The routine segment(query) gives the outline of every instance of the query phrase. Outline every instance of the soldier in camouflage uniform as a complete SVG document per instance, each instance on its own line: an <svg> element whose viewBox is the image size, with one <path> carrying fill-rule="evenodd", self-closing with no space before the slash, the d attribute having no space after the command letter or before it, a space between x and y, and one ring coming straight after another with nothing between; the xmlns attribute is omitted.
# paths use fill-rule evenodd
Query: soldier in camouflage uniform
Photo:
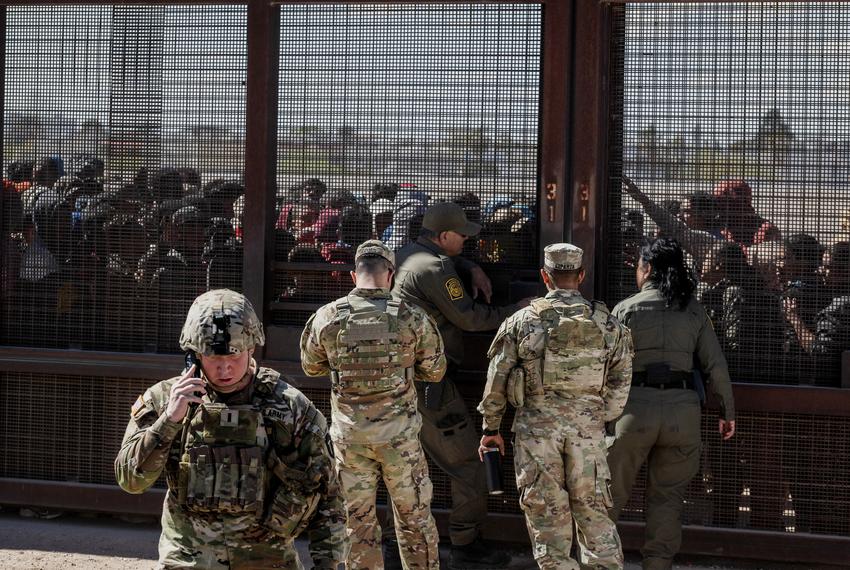
<svg viewBox="0 0 850 570"><path fill-rule="evenodd" d="M381 475L392 499L400 554L404 568L439 570L438 534L430 509L432 486L419 436L422 421L417 409L417 397L413 381L436 382L442 378L446 368L443 343L434 321L420 308L392 297L389 290L394 269L394 254L379 240L368 240L357 249L353 277L356 287L347 296L326 305L308 320L301 338L302 369L310 376L330 375L332 383L331 399L332 413L331 437L347 512L347 534L350 540L350 551L346 559L346 568L375 570L384 568L380 547L381 531L376 516L376 492Z"/></svg>
<svg viewBox="0 0 850 570"><path fill-rule="evenodd" d="M617 530L606 511L612 504L609 488L610 478L606 457L604 424L619 417L630 392L632 345L629 331L613 317L603 303L586 301L576 289L583 279L582 250L570 244L547 245L541 275L549 291L546 296L532 301L529 307L517 311L502 324L489 350L490 365L483 399L478 408L484 417L480 453L487 447L498 447L504 454L504 442L498 430L508 401L517 408L514 425L516 482L533 545L534 556L541 569L579 569L579 564L570 557L574 520L582 567L617 569L623 568L623 555Z"/></svg>
<svg viewBox="0 0 850 570"><path fill-rule="evenodd" d="M135 402L123 442L115 462L116 480L124 490L137 495L153 485L164 470L168 487L162 518L162 533L159 545L159 568L253 569L264 568L302 569L293 541L305 530L309 535L311 557L316 568L334 569L343 558L344 534L342 504L328 444L326 419L302 393L282 380L276 371L258 367L252 357L255 346L264 344L264 330L246 297L226 289L205 292L191 305L180 339L181 348L194 354L197 360L183 375L157 383Z"/></svg>

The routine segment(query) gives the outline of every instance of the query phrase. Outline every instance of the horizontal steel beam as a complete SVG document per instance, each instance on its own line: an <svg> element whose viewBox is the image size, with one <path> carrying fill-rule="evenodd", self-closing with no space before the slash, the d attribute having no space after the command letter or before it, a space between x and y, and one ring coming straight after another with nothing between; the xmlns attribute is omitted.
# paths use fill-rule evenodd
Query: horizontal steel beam
<svg viewBox="0 0 850 570"><path fill-rule="evenodd" d="M845 565L850 559L850 537L800 533L789 533L697 526L685 526L683 530L683 539L681 552L693 555L701 555L731 558L746 558L790 563L825 564ZM632 522L619 522L618 527L624 550L637 551L642 546L645 527L644 523Z"/></svg>
<svg viewBox="0 0 850 570"><path fill-rule="evenodd" d="M95 378L145 378L156 380L167 378L179 373L183 366L182 355L69 350L0 346L0 372L11 372L88 376ZM824 415L850 418L850 390L838 388L739 383L733 383L737 411ZM296 386L315 387L319 388L329 386L327 378L310 378L304 375L299 362L290 360L266 359L261 364L275 369L291 378ZM471 370L467 376L473 379L477 377L483 389L484 372Z"/></svg>
<svg viewBox="0 0 850 570"><path fill-rule="evenodd" d="M0 504L45 507L74 511L120 514L157 515L161 514L165 493L164 489L154 488L142 494L129 494L116 485L105 485L9 478L0 478Z"/></svg>
<svg viewBox="0 0 850 570"><path fill-rule="evenodd" d="M825 564L845 564L850 558L850 537L824 535L783 533L709 527L688 526L684 528L682 552L687 554L737 558L754 558L762 560ZM0 504L56 508L74 511L158 516L161 512L165 491L161 489L152 489L140 495L130 495L116 486L0 478ZM490 514L484 523L483 532L488 539L527 545L528 539L524 517L519 515ZM622 522L618 525L625 550L638 551L643 541L644 523ZM448 511L444 509L433 509L441 535L448 535Z"/></svg>

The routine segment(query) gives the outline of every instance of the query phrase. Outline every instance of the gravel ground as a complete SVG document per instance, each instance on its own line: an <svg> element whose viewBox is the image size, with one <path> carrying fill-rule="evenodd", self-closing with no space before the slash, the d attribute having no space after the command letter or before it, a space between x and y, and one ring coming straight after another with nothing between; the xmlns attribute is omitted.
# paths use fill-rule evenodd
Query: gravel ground
<svg viewBox="0 0 850 570"><path fill-rule="evenodd" d="M50 520L19 516L18 509L8 508L0 513L0 569L62 570L76 568L87 570L123 570L130 569L149 570L154 568L157 554L157 543L160 530L157 520L141 518L131 521L106 516L66 515ZM717 560L713 559L688 559L676 564L675 569L700 570L802 570L819 568L785 564ZM513 569L530 569L537 568L528 551L524 549L514 551ZM625 570L640 570L639 557L629 553ZM305 541L298 541L298 546L306 567L310 568ZM448 548L440 548L444 568L447 561Z"/></svg>

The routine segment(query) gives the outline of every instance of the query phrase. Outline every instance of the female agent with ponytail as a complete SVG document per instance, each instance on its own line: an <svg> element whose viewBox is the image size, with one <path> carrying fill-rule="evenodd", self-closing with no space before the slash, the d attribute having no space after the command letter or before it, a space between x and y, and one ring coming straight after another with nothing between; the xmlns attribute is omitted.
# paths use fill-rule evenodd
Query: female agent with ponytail
<svg viewBox="0 0 850 570"><path fill-rule="evenodd" d="M694 296L696 281L686 263L682 248L675 239L659 238L642 245L636 270L636 279L639 292L619 303L612 312L622 323L631 329L635 350L631 390L624 412L614 425L615 440L609 451L608 460L612 475L612 491L614 506L610 514L615 521L628 500L637 475L644 462L648 463L647 477L645 541L642 550L644 570L668 570L681 545L681 513L684 495L689 483L699 470L701 444L700 429L700 400L694 384L695 369L702 370L721 405L719 431L724 440L731 438L735 430L733 397L726 362L708 316Z"/></svg>

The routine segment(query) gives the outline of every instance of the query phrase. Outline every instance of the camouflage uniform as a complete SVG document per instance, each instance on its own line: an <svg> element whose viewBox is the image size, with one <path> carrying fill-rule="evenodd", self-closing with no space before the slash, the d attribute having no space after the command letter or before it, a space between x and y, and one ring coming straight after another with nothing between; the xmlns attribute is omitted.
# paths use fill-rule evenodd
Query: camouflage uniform
<svg viewBox="0 0 850 570"><path fill-rule="evenodd" d="M512 430L515 434L515 467L521 507L525 513L536 561L542 569L580 568L570 556L574 520L582 564L594 568L622 569L623 555L615 524L609 519L606 509L612 505L609 487L610 477L605 454L604 424L619 417L628 397L631 373L632 345L628 330L613 317L602 303L586 301L577 290L555 289L508 318L501 326L489 350L488 380L479 410L484 417L483 428L488 435L498 431L508 400L518 408ZM547 250L547 267L551 255Z"/></svg>
<svg viewBox="0 0 850 570"><path fill-rule="evenodd" d="M252 379L244 389L224 395L209 389L201 405L191 405L184 422L171 422L166 413L171 388L180 376L157 383L140 396L135 405L115 464L116 480L125 491L136 494L147 491L164 472L168 488L163 511L159 555L159 568L275 568L302 569L293 540L306 530L315 567L336 568L343 555L344 542L342 505L327 439L326 419L302 393L282 380L276 371L258 367L252 359L248 372ZM190 310L180 346L205 354L205 350L187 340L187 331L202 330L205 316L195 310L200 304L215 309L221 306L233 307L234 297L247 303L243 296L225 290L208 292L197 299ZM242 306L229 322L230 352L241 352L264 341L262 329L251 307L249 320L237 319Z"/></svg>
<svg viewBox="0 0 850 570"><path fill-rule="evenodd" d="M375 497L381 475L392 499L401 558L405 568L439 569L438 534L430 509L432 490L427 463L419 439L422 421L417 409L417 395L412 381L437 382L443 377L446 366L442 339L433 320L421 309L393 298L387 289L355 289L347 296L326 305L308 320L301 338L302 367L308 376L330 375L332 382L331 401L332 415L331 436L347 511L347 534L350 540L346 568L382 569L383 561L380 549L381 531L376 515ZM387 259L392 259L392 253L386 249Z"/></svg>

